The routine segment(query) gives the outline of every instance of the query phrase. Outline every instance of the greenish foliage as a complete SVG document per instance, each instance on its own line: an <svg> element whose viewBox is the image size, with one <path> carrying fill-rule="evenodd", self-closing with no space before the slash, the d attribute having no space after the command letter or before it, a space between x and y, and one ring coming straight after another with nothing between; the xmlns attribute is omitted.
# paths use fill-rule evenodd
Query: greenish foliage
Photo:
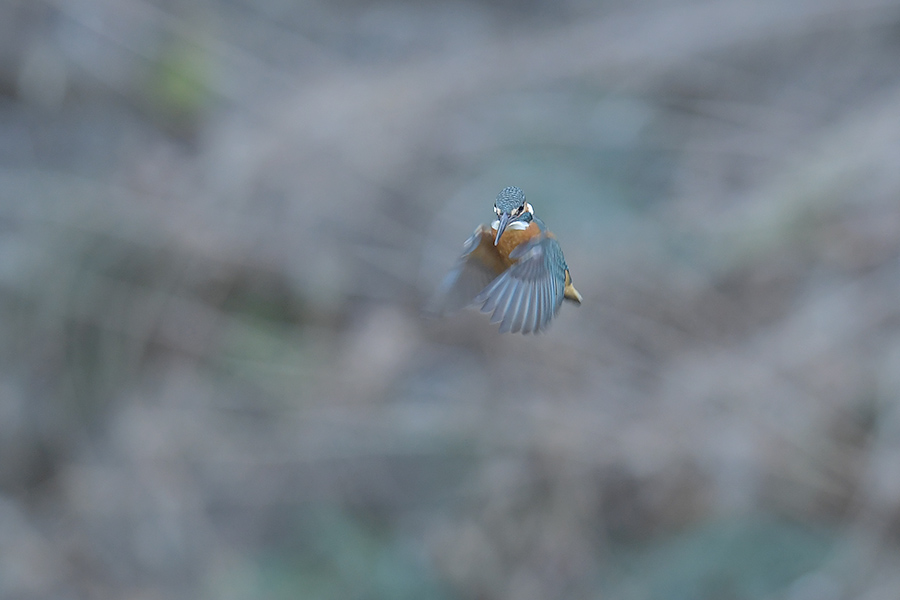
<svg viewBox="0 0 900 600"><path fill-rule="evenodd" d="M734 600L756 600L770 597L822 565L836 539L835 533L820 529L813 529L785 520L763 515L740 518L715 520L700 524L668 539L658 540L639 547L622 547L615 551L617 569L615 579L610 579L610 597L632 600L715 600L726 598Z"/></svg>
<svg viewBox="0 0 900 600"><path fill-rule="evenodd" d="M297 516L293 522L285 524L285 545L271 547L249 566L237 570L218 584L227 586L227 590L215 590L218 598L221 591L228 598L261 598L276 600L415 600L423 598L442 600L452 597L422 558L393 531L375 526L363 519L331 507L322 506L309 508Z"/></svg>
<svg viewBox="0 0 900 600"><path fill-rule="evenodd" d="M165 46L152 67L150 78L147 84L151 112L155 113L170 130L177 132L193 129L209 104L210 98L209 88L210 70L209 60L201 47L190 40L171 41Z"/></svg>

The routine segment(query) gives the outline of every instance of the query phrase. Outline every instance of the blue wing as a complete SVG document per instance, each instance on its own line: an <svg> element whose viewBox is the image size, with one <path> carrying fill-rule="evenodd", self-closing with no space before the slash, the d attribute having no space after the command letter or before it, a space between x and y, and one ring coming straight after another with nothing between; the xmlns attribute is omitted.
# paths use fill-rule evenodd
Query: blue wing
<svg viewBox="0 0 900 600"><path fill-rule="evenodd" d="M510 258L518 261L486 286L475 298L475 304L480 305L481 312L492 313L491 323L500 323L500 332L537 332L546 328L550 320L558 311L564 299L565 274L567 268L561 248L554 238L541 236L519 246L511 252Z"/></svg>
<svg viewBox="0 0 900 600"><path fill-rule="evenodd" d="M493 247L493 237L490 229L482 224L465 243L463 252L456 265L443 280L435 296L429 305L428 311L437 314L446 314L470 305L479 293L496 278L501 267L496 264L495 251Z"/></svg>

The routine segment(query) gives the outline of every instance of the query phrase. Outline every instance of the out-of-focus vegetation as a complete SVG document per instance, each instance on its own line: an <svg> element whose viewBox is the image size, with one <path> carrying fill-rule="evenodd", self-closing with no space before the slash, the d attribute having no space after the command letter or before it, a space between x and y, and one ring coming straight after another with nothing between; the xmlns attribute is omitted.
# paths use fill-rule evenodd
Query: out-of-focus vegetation
<svg viewBox="0 0 900 600"><path fill-rule="evenodd" d="M0 6L0 598L618 599L895 599L900 582L900 5L896 0L737 0L722 2L457 1L384 3L268 0L8 0ZM490 219L492 198L505 185L519 185L560 239L585 305L566 306L545 336L501 336L479 313L429 321L420 310L476 225Z"/></svg>

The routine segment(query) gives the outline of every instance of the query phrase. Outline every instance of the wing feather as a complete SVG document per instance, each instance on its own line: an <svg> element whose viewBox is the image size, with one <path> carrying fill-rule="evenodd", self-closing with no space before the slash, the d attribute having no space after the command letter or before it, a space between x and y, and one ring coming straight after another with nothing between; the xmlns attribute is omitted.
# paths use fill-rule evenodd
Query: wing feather
<svg viewBox="0 0 900 600"><path fill-rule="evenodd" d="M516 332L521 331L525 322L525 318L528 313L533 290L523 289L521 294L517 297L517 305L511 319L511 331Z"/></svg>
<svg viewBox="0 0 900 600"><path fill-rule="evenodd" d="M463 252L455 266L446 276L439 287L437 292L426 308L426 312L441 315L445 315L470 305L477 296L495 279L502 269L492 257L493 238L489 227L481 225L465 243Z"/></svg>
<svg viewBox="0 0 900 600"><path fill-rule="evenodd" d="M566 265L559 245L553 237L540 236L515 248L510 254L510 258L518 261L491 282L477 296L474 302L483 312L491 313L491 322L500 324L500 332L538 332L545 328L562 304Z"/></svg>
<svg viewBox="0 0 900 600"><path fill-rule="evenodd" d="M490 321L492 323L497 323L501 321L502 315L506 313L509 302L513 295L511 286L505 286L500 293L501 294L497 299L496 306L493 310Z"/></svg>

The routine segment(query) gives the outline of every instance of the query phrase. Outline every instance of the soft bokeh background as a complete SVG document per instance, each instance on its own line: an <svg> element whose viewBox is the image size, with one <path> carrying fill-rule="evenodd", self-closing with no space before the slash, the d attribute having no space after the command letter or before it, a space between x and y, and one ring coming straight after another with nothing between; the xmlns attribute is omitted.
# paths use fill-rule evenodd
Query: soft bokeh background
<svg viewBox="0 0 900 600"><path fill-rule="evenodd" d="M894 0L772 0L696 1L482 0L363 2L352 0L5 0L0 6L0 597L20 599L681 599L896 600L900 585L900 2ZM519 185L560 239L585 305L566 305L545 336L502 336L477 312L426 320L421 309L502 186Z"/></svg>

